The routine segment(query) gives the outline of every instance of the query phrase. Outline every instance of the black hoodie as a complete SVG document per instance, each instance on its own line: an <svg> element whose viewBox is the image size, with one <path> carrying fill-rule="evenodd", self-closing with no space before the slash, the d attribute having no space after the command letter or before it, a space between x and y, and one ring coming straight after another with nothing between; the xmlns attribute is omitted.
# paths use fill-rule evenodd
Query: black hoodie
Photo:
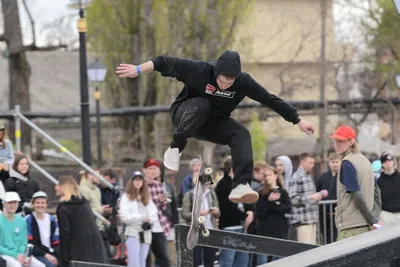
<svg viewBox="0 0 400 267"><path fill-rule="evenodd" d="M235 226L242 226L247 216L246 213L251 210L254 205L244 205L241 209L238 203L234 203L228 199L232 189L232 184L233 182L231 177L225 172L224 175L218 182L215 189L215 192L217 196L220 210L219 227L221 229L228 227Z"/></svg>
<svg viewBox="0 0 400 267"><path fill-rule="evenodd" d="M279 114L286 120L295 124L300 121L297 111L295 108L278 97L270 93L253 79L250 75L241 71L241 66L240 57L237 52L226 50L218 59L215 63L210 63L205 61L184 59L167 56L159 56L153 60L155 71L159 71L164 77L173 77L185 84L183 89L178 96L173 105L177 105L189 98L199 97L203 97L209 100L212 108L211 113L217 115L230 116L231 113L246 96L270 108ZM220 90L216 82L216 77L220 74L226 74L236 77L234 84L226 90Z"/></svg>
<svg viewBox="0 0 400 267"><path fill-rule="evenodd" d="M400 198L398 197L400 189L400 173L396 170L393 174L389 175L383 172L377 182L381 190L382 210L389 212L400 212Z"/></svg>

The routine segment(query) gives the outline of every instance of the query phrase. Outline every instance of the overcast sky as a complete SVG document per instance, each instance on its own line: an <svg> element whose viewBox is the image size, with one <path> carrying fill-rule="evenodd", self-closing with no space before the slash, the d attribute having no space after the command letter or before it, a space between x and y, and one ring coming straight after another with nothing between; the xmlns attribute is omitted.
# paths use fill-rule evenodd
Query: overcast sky
<svg viewBox="0 0 400 267"><path fill-rule="evenodd" d="M341 40L347 42L351 41L353 44L362 42L361 32L358 30L359 22L364 16L365 19L365 9L367 6L361 2L368 3L366 0L334 0L335 4L334 9L334 13L336 24L336 34L337 40ZM67 7L68 3L71 3L71 0L27 0L31 12L36 22L36 28L38 32L38 45L43 45L47 37L39 32L44 28L46 24L50 23L61 17L71 14L77 14L78 10L71 9ZM27 44L31 41L31 35L28 22L28 17L21 3L20 8L22 23L23 35ZM71 30L77 32L76 27L76 19L74 19L70 22ZM351 2L356 3L352 5Z"/></svg>

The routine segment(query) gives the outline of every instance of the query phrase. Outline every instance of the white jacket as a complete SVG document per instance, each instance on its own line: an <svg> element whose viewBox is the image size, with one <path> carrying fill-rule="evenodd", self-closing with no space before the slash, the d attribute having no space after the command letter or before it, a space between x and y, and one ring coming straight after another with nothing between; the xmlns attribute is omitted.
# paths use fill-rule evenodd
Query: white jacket
<svg viewBox="0 0 400 267"><path fill-rule="evenodd" d="M148 206L144 206L141 201L133 200L129 200L128 196L124 193L121 199L119 211L120 219L125 225L126 223L125 236L131 236L139 239L139 233L143 231L142 226L148 216L150 219L150 224L154 223L155 220L157 220L158 212L157 208L153 201L149 200ZM151 239L152 235L151 230L147 230L149 231L144 231L144 240L146 244L151 244Z"/></svg>

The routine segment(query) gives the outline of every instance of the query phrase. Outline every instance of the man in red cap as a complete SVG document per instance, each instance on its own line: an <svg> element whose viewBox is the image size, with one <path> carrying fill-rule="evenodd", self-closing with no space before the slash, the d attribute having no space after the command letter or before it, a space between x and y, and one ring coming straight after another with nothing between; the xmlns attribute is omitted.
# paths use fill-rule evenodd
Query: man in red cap
<svg viewBox="0 0 400 267"><path fill-rule="evenodd" d="M157 206L158 212L157 220L153 223L152 230L152 236L151 251L153 252L156 262L158 262L161 267L171 267L170 263L168 247L167 236L169 236L171 232L173 227L171 223L168 219L165 214L167 207L167 200L162 183L155 179L160 176L160 162L154 158L150 158L145 161L143 165L143 169L144 177L147 183L151 199L155 204ZM146 266L155 266L151 262L151 258L152 257L148 256L146 262ZM150 250L149 253L150 256Z"/></svg>
<svg viewBox="0 0 400 267"><path fill-rule="evenodd" d="M336 129L335 133L330 137L334 139L334 146L337 153L341 155L342 159L341 165L337 177L337 187L338 193L337 197L338 203L335 209L336 215L335 219L337 227L339 231L338 236L338 240L340 240L361 234L377 228L379 223L377 216L373 213L374 205L375 180L371 163L364 155L360 153L356 140L356 132L349 126L342 126Z"/></svg>

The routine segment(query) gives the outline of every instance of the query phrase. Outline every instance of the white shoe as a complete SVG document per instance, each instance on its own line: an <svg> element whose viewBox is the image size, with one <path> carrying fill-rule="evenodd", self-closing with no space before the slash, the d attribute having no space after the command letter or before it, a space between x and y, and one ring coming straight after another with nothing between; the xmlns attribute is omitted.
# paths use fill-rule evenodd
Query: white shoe
<svg viewBox="0 0 400 267"><path fill-rule="evenodd" d="M229 196L229 200L235 203L251 204L256 203L259 197L258 193L252 189L249 185L250 184L240 184L234 188L231 192Z"/></svg>
<svg viewBox="0 0 400 267"><path fill-rule="evenodd" d="M178 171L179 169L180 158L182 153L179 153L179 149L177 148L173 148L169 147L165 153L164 156L164 163L165 167L169 169L174 171Z"/></svg>

